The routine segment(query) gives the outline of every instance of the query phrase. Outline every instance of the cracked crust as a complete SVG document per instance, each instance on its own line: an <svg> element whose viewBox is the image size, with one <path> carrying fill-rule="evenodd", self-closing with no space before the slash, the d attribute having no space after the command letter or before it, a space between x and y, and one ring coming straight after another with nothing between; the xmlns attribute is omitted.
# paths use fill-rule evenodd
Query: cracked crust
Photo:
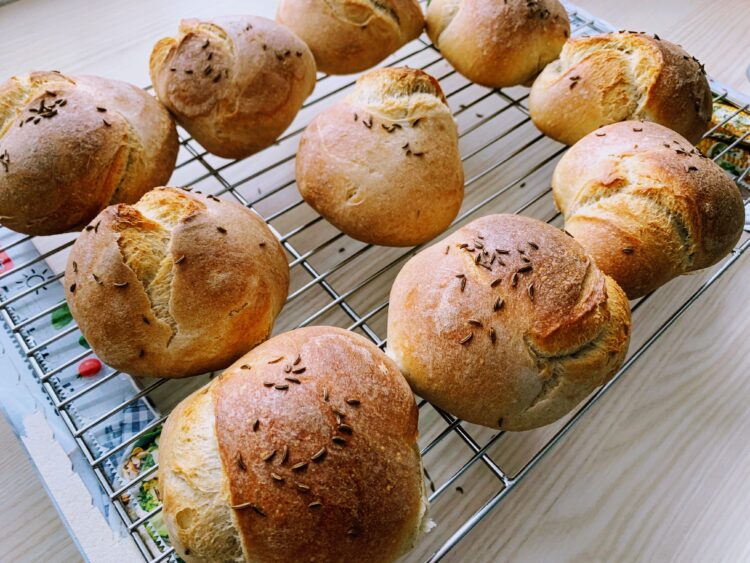
<svg viewBox="0 0 750 563"><path fill-rule="evenodd" d="M292 122L303 103L313 90L316 78L315 62L309 48L290 30L266 18L250 16L231 16L204 20L194 19L181 20L177 37L163 38L155 45L150 58L150 76L158 97L186 130L211 153L227 158L244 158L271 145Z"/></svg>
<svg viewBox="0 0 750 563"><path fill-rule="evenodd" d="M178 554L189 563L209 561L255 561L382 562L395 560L412 547L426 520L426 503L417 438L418 411L412 393L394 363L370 342L348 331L330 327L309 327L278 335L241 358L219 378L181 402L167 420L160 443L160 485L167 528ZM263 384L289 383L288 390Z"/></svg>
<svg viewBox="0 0 750 563"><path fill-rule="evenodd" d="M11 78L0 86L0 155L7 150L10 163L7 170L0 169L0 223L16 231L34 235L48 235L81 229L107 205L134 202L149 189L166 183L173 170L178 150L177 130L168 113L154 98L135 86L119 81L89 76L72 77L55 72L33 72L26 75ZM43 102L45 108L53 108L40 118L38 110Z"/></svg>
<svg viewBox="0 0 750 563"><path fill-rule="evenodd" d="M66 297L72 314L93 350L111 367L139 376L181 377L221 369L269 336L276 316L283 306L288 291L289 273L284 250L262 220L253 212L237 204L218 201L172 188L159 188L148 193L134 206L122 204L106 208L84 231L71 250L65 274Z"/></svg>
<svg viewBox="0 0 750 563"><path fill-rule="evenodd" d="M535 81L529 96L529 111L534 123L543 133L560 142L571 145L599 127L621 121L641 119L662 124L677 132L696 144L708 128L712 111L712 99L709 85L701 65L678 45L639 33L621 32L610 34L571 39L565 44L558 60L548 65Z"/></svg>
<svg viewBox="0 0 750 563"><path fill-rule="evenodd" d="M296 159L296 177L299 190L305 201L335 226L353 238L369 243L390 246L411 246L431 239L448 227L459 211L463 198L463 170L458 147L457 128L439 85L435 79L422 71L402 68L390 68L372 71L360 77L352 93L340 102L326 109L313 120L302 135Z"/></svg>
<svg viewBox="0 0 750 563"><path fill-rule="evenodd" d="M565 216L566 228L589 252L601 268L621 285L631 299L642 296L682 274L713 265L729 253L741 235L745 215L741 195L736 185L714 162L700 154L685 138L656 123L631 121L610 125L586 136L569 150L558 163L552 181L553 193L557 206Z"/></svg>
<svg viewBox="0 0 750 563"><path fill-rule="evenodd" d="M217 440L211 386L207 385L181 401L172 411L161 433L159 445L159 492L163 505L164 522L169 533L171 544L186 563L240 563L244 561L242 547L232 516L228 482L222 467Z"/></svg>
<svg viewBox="0 0 750 563"><path fill-rule="evenodd" d="M279 4L276 18L278 22L289 27L308 44L314 55L319 70L331 74L348 74L363 71L374 66L405 44L419 36L424 26L424 18L417 0L283 0Z"/></svg>
<svg viewBox="0 0 750 563"><path fill-rule="evenodd" d="M556 59L570 34L570 25L566 10L558 0L513 0L502 2L495 0L433 0L429 5L426 18L427 32L433 43L457 71L475 83L490 87L506 87L530 83L547 64Z"/></svg>
<svg viewBox="0 0 750 563"><path fill-rule="evenodd" d="M561 417L614 374L624 359L629 342L630 312L626 296L613 280L603 274L575 241L557 229L534 219L512 215L492 215L477 220L413 257L400 272L391 291L388 321L388 354L392 356L417 394L466 421L506 430L524 430L548 424Z"/></svg>

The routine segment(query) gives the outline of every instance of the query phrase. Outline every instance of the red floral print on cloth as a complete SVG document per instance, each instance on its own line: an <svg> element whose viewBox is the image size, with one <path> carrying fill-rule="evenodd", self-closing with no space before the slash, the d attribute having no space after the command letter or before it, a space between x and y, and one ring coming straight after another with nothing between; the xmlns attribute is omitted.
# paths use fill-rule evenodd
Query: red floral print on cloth
<svg viewBox="0 0 750 563"><path fill-rule="evenodd" d="M101 363L98 359L94 358L90 358L81 362L78 366L78 372L80 377L91 377L99 373L102 367Z"/></svg>
<svg viewBox="0 0 750 563"><path fill-rule="evenodd" d="M6 272L13 268L13 261L9 255L4 251L0 250L0 273Z"/></svg>

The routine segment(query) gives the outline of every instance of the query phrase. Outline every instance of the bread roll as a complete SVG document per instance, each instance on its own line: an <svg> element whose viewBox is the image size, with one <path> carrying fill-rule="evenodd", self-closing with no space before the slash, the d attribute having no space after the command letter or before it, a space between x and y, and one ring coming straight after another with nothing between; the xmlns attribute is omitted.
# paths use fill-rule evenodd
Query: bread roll
<svg viewBox="0 0 750 563"><path fill-rule="evenodd" d="M13 230L32 235L48 235L81 229L109 204L135 202L149 189L166 183L172 173L179 148L175 126L168 113L154 98L135 86L114 80L89 76L73 77L54 72L33 72L26 75L11 78L0 85L0 186L0 224Z"/></svg>
<svg viewBox="0 0 750 563"><path fill-rule="evenodd" d="M394 359L417 394L459 418L485 426L514 431L526 430L548 424L565 415L601 384L609 380L623 362L629 343L630 311L626 296L613 280L600 271L578 243L558 229L534 219L512 215L490 215L474 221L410 259L398 275L391 290L388 323L388 354Z"/></svg>
<svg viewBox="0 0 750 563"><path fill-rule="evenodd" d="M225 158L244 158L271 145L292 122L303 102L313 90L316 78L316 70L313 57L306 45L291 31L266 18L249 16L235 16L203 20L187 19L180 21L178 37L161 39L154 47L150 61L151 79L158 97L175 116L181 125L209 152Z"/></svg>
<svg viewBox="0 0 750 563"><path fill-rule="evenodd" d="M569 146L601 126L627 120L642 119L662 124L676 131L693 143L697 143L708 128L712 111L712 97L703 66L680 47L660 38L632 32L621 32L611 34L571 39L566 43L558 60L548 65L532 85L529 101L529 111L535 125L545 134Z"/></svg>
<svg viewBox="0 0 750 563"><path fill-rule="evenodd" d="M312 51L319 70L329 74L348 74L362 71L374 66L408 42L416 38L421 34L424 24L422 12L417 0L280 0L276 18L278 22L289 27L305 41Z"/></svg>
<svg viewBox="0 0 750 563"><path fill-rule="evenodd" d="M296 159L296 179L301 195L320 214L349 236L368 243L392 246L410 246L429 240L447 228L458 213L463 197L463 171L458 148L457 128L437 80L422 71L403 68L373 70L359 78L352 93L337 104L326 109L313 120L302 135Z"/></svg>
<svg viewBox="0 0 750 563"><path fill-rule="evenodd" d="M546 64L556 59L570 34L570 25L566 10L558 0L432 0L427 10L427 32L434 45L458 72L473 82L486 86L498 88L528 83L536 77Z"/></svg>
<svg viewBox="0 0 750 563"><path fill-rule="evenodd" d="M219 378L182 401L170 415L160 438L159 486L165 523L176 552L187 562L222 561L284 562L295 561L343 562L391 562L411 547L425 520L426 506L417 436L418 411L408 386L393 362L365 338L334 327L309 327L278 335L239 360Z"/></svg>
<svg viewBox="0 0 750 563"><path fill-rule="evenodd" d="M121 204L107 208L85 229L72 248L65 273L66 296L72 314L89 344L101 359L114 368L139 376L179 377L198 374L223 368L269 336L276 316L285 302L290 278L284 250L260 217L241 205L172 188L159 188L148 193L134 206Z"/></svg>
<svg viewBox="0 0 750 563"><path fill-rule="evenodd" d="M555 168L552 184L556 204L565 217L565 227L591 254L600 268L617 281L631 299L644 295L679 275L713 265L731 251L741 235L745 214L739 189L717 164L704 156L680 135L658 124L632 121L607 126L583 138L566 153Z"/></svg>

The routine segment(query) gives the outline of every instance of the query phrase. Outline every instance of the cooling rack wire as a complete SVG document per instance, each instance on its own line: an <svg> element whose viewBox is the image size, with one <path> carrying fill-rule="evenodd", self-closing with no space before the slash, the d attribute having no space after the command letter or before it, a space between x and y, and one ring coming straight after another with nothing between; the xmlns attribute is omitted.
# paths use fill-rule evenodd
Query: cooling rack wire
<svg viewBox="0 0 750 563"><path fill-rule="evenodd" d="M78 377L81 364L94 357L80 340L80 332L72 321L51 336L40 337L39 325L65 313L60 279L72 237L39 240L2 229L0 235L2 253L13 249L25 258L0 274L0 313L28 366L28 376L35 378L74 438L95 477L147 562L177 560L172 548L158 535L154 522L161 509L158 505L146 511L133 511L132 496L157 475L158 463L129 479L122 474L121 461L131 449L160 428L172 406L212 376L208 375L187 382L163 379L135 379L107 368L84 382ZM418 250L375 247L354 241L334 229L301 200L294 184L294 155L300 134L313 115L345 95L355 78L320 75L315 91L287 133L272 147L243 161L228 161L210 155L182 130L177 168L170 183L209 193L250 206L266 220L287 251L292 281L287 305L276 323L275 333L313 324L330 324L356 331L384 349L389 285L405 261ZM556 425L521 435L506 434L466 423L420 400L421 447L436 528L424 536L407 561L441 560L502 501L594 404L749 248L748 224L738 247L722 263L707 271L672 282L672 290L648 295L633 305L634 329L630 355L616 376L590 396L582 406ZM540 134L529 121L526 88L491 90L469 83L454 71L423 37L395 53L385 64L420 68L438 78L459 124L461 151L466 174L466 199L452 230L482 215L500 212L524 213L562 227L562 222L551 201L548 177L565 148ZM569 6L573 36L611 31L611 27ZM136 409L143 418L138 430L120 438L111 430ZM749 168L735 175L747 205L750 195L745 183ZM55 291L61 297L40 311L40 295ZM648 326L638 326L639 311L648 302L650 315ZM713 83L715 100L732 100L726 90ZM733 150L748 135L721 149L715 160ZM117 385L118 397L114 402L99 399ZM748 111L748 104L742 103L725 123Z"/></svg>

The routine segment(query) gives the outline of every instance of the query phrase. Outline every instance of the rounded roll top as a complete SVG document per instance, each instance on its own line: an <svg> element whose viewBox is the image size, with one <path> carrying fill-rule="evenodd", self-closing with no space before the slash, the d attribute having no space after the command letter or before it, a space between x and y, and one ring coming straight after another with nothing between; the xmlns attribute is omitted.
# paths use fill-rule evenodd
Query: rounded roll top
<svg viewBox="0 0 750 563"><path fill-rule="evenodd" d="M176 129L168 113L152 96L127 83L91 76L72 77L55 72L33 72L27 75L11 78L0 86L0 153L4 156L0 169L0 219L3 225L19 232L35 235L46 235L81 229L106 206L120 202L133 203L148 190L167 181L173 170L178 150Z"/></svg>
<svg viewBox="0 0 750 563"><path fill-rule="evenodd" d="M606 126L586 136L566 153L555 168L552 184L556 204L565 216L566 228L589 252L604 271L616 279L631 299L642 296L679 275L715 264L730 251L741 235L745 213L739 189L720 167L702 154L682 136L656 123L629 121Z"/></svg>
<svg viewBox="0 0 750 563"><path fill-rule="evenodd" d="M291 30L266 18L250 16L229 16L205 20L189 19L181 20L177 36L162 39L154 46L150 61L151 78L158 97L173 113L178 121L211 153L227 158L244 158L270 145L292 122L303 102L314 89L316 74L315 62L309 49Z"/></svg>
<svg viewBox="0 0 750 563"><path fill-rule="evenodd" d="M597 386L609 379L623 361L629 341L630 313L626 297L616 283L602 273L578 243L562 231L534 219L512 215L491 215L474 221L412 258L400 272L392 287L388 321L388 351L405 374L416 393L457 416L471 422L507 430L525 430L553 422L565 414Z"/></svg>
<svg viewBox="0 0 750 563"><path fill-rule="evenodd" d="M289 284L289 271L284 250L258 214L238 204L173 188L160 188L147 193L136 205L121 204L107 208L88 225L71 250L65 276L66 295L72 314L93 350L111 367L139 376L185 377L223 368L269 336L275 319L284 304Z"/></svg>
<svg viewBox="0 0 750 563"><path fill-rule="evenodd" d="M395 560L412 546L425 521L426 513L419 452L416 444L418 412L413 395L393 362L371 343L353 333L330 327L309 327L277 336L241 359L208 387L186 399L169 418L161 438L162 460L159 475L167 527L178 551L186 560L216 560L228 545L237 547L232 557L249 561L281 562L295 560L384 562ZM237 540L219 543L209 539L230 529ZM181 517L197 507L210 506L210 518L201 510L189 518ZM197 474L190 470L199 459L206 469ZM201 447L197 449L190 445L195 439Z"/></svg>
<svg viewBox="0 0 750 563"><path fill-rule="evenodd" d="M612 34L574 38L565 44L558 60L548 65L534 83L530 93L529 108L533 121L542 132L559 141L571 145L599 127L621 121L642 119L662 124L674 130L696 144L708 127L712 109L710 88L702 65L680 47L662 39L632 32L621 32Z"/></svg>

